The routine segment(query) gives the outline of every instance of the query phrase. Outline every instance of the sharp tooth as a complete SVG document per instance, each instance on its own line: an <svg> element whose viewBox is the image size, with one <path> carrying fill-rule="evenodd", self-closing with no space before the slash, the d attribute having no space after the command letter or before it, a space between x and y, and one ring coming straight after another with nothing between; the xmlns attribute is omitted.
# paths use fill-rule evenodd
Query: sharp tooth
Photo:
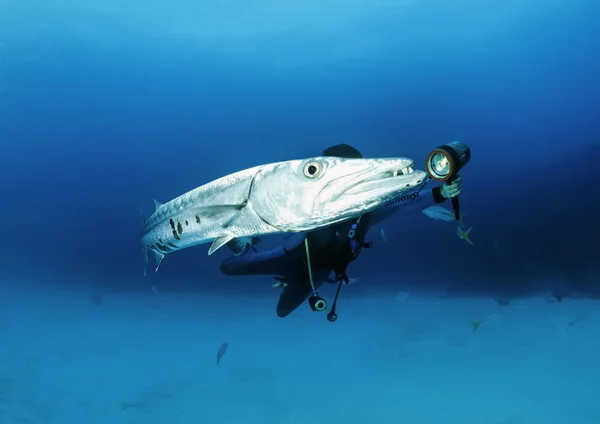
<svg viewBox="0 0 600 424"><path fill-rule="evenodd" d="M399 172L395 170L394 172L393 170L393 177L397 177L398 173Z"/></svg>
<svg viewBox="0 0 600 424"><path fill-rule="evenodd" d="M408 172L408 168L403 168L401 171L403 175L406 175Z"/></svg>
<svg viewBox="0 0 600 424"><path fill-rule="evenodd" d="M407 172L412 173L414 172L414 169L411 167L407 168L410 170Z"/></svg>

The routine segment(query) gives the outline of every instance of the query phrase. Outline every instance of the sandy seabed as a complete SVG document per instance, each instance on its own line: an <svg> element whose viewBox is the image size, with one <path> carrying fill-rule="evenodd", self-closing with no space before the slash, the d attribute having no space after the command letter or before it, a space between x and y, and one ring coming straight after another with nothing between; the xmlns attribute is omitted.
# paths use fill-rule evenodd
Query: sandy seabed
<svg viewBox="0 0 600 424"><path fill-rule="evenodd" d="M560 304L541 296L514 300L509 306L501 306L491 298L445 298L423 294L403 294L344 299L338 308L339 320L333 324L305 306L284 320L274 316L277 293L260 297L156 293L93 293L87 288L78 290L32 284L26 287L3 283L0 290L0 424L341 424L445 424L575 424L600 423L600 300L566 299ZM225 341L229 348L217 366L216 353Z"/></svg>

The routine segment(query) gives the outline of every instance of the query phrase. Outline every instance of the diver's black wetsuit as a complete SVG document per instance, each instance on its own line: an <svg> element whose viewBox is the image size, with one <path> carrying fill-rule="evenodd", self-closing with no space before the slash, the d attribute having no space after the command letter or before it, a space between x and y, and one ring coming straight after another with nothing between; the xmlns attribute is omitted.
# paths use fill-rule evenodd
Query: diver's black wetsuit
<svg viewBox="0 0 600 424"><path fill-rule="evenodd" d="M304 243L304 233L291 242L297 244L288 250L283 246L267 251L255 253L249 253L243 256L231 258L222 262L220 268L223 273L230 275L268 275L281 276L284 282L283 287L277 306L277 316L286 317L303 303L310 295L312 291L307 263L306 247ZM368 227L368 215L363 215L358 223L356 219L325 228L306 234L311 260L311 266L315 288L319 287L325 282L335 283L340 279L347 278L345 272L347 265L357 257L363 247L368 245L363 241ZM352 241L348 235L352 226L355 226ZM336 275L335 279L329 278L332 273Z"/></svg>

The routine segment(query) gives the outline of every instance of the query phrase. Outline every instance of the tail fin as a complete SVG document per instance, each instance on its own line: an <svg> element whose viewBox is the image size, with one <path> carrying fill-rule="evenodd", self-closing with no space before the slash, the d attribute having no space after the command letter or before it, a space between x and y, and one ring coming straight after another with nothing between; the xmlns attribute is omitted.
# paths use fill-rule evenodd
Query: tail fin
<svg viewBox="0 0 600 424"><path fill-rule="evenodd" d="M145 278L147 276L148 260L147 249L143 247L142 246L142 252L144 261L143 274Z"/></svg>
<svg viewBox="0 0 600 424"><path fill-rule="evenodd" d="M155 258L155 272L157 272L164 257L164 254L161 253L155 250L153 251Z"/></svg>
<svg viewBox="0 0 600 424"><path fill-rule="evenodd" d="M148 263L148 259L147 250L143 245L142 247L142 253L144 260L143 274L145 278L147 274ZM142 209L140 207L141 224L140 231L142 231L146 221L144 213Z"/></svg>
<svg viewBox="0 0 600 424"><path fill-rule="evenodd" d="M472 229L472 227L470 227L465 233L465 239L469 244L474 245L474 243L470 240L469 236L470 232Z"/></svg>
<svg viewBox="0 0 600 424"><path fill-rule="evenodd" d="M155 259L155 272L157 272L164 256L164 254L153 250L154 255ZM148 275L147 274L147 270L149 262L147 253L148 249L143 246L142 245L142 249L144 258L144 276ZM140 207L141 221L141 230L143 230L146 220L142 209ZM155 205L157 209L162 205L155 200Z"/></svg>
<svg viewBox="0 0 600 424"><path fill-rule="evenodd" d="M470 239L470 232L472 229L472 227L469 227L468 229L458 235L463 239L471 245L475 245L474 244Z"/></svg>

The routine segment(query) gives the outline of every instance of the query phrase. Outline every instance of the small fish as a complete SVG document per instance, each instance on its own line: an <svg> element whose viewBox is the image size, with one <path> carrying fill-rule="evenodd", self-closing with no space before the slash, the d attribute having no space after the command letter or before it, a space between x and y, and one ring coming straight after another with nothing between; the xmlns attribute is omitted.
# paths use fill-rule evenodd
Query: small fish
<svg viewBox="0 0 600 424"><path fill-rule="evenodd" d="M455 217L454 211L451 211L441 206L430 206L422 211L425 215L433 219L443 221L451 222L456 220ZM460 218L458 222L462 225L462 220L466 214L465 212L464 214L460 214Z"/></svg>
<svg viewBox="0 0 600 424"><path fill-rule="evenodd" d="M493 318L489 317L479 321L474 321L470 324L472 324L473 332L474 332L478 329L480 325L491 320Z"/></svg>
<svg viewBox="0 0 600 424"><path fill-rule="evenodd" d="M141 406L141 404L131 403L122 402L118 402L120 405L121 403L121 411L124 411L128 409L136 407Z"/></svg>
<svg viewBox="0 0 600 424"><path fill-rule="evenodd" d="M220 366L220 362L225 354L228 348L228 344L229 343L225 342L223 343L222 343L217 353L216 362L216 364Z"/></svg>
<svg viewBox="0 0 600 424"><path fill-rule="evenodd" d="M457 228L457 234L460 238L464 240L471 245L474 245L472 241L470 240L469 235L469 234L472 229L472 227L469 228L465 230L460 224Z"/></svg>
<svg viewBox="0 0 600 424"><path fill-rule="evenodd" d="M385 233L385 231L382 227L380 231L381 235L381 236L385 244L386 242L386 245L388 240Z"/></svg>
<svg viewBox="0 0 600 424"><path fill-rule="evenodd" d="M566 327L562 326L557 326L556 329L564 340L569 340L569 333Z"/></svg>
<svg viewBox="0 0 600 424"><path fill-rule="evenodd" d="M286 281L284 277L277 276L272 278L277 281L277 282L272 285L272 287L277 288L283 288L287 287L288 283Z"/></svg>

